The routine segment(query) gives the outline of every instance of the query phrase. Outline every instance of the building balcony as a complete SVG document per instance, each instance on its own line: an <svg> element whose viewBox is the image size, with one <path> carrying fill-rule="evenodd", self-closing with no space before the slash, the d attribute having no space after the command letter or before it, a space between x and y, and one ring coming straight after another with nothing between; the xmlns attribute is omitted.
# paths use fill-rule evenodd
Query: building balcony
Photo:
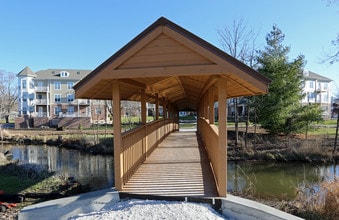
<svg viewBox="0 0 339 220"><path fill-rule="evenodd" d="M58 116L61 117L88 117L92 116L88 113L82 113L78 112L70 113L62 113L60 112Z"/></svg>
<svg viewBox="0 0 339 220"><path fill-rule="evenodd" d="M90 101L87 99L77 99L77 104L82 105L90 105Z"/></svg>
<svg viewBox="0 0 339 220"><path fill-rule="evenodd" d="M35 92L48 92L48 87L46 86L38 86L40 87L35 87Z"/></svg>
<svg viewBox="0 0 339 220"><path fill-rule="evenodd" d="M36 117L48 117L48 112L35 112L31 113L31 116Z"/></svg>
<svg viewBox="0 0 339 220"><path fill-rule="evenodd" d="M34 101L35 105L47 105L47 99L37 99Z"/></svg>

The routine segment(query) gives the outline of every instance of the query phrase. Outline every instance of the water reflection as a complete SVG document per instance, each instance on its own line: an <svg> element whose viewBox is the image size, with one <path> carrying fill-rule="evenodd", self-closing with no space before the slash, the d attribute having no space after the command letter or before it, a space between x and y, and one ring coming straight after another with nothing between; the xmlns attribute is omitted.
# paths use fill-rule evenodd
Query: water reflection
<svg viewBox="0 0 339 220"><path fill-rule="evenodd" d="M257 197L266 198L276 198L291 199L296 197L298 188L308 188L312 187L317 188L322 181L332 179L338 175L338 165L319 165L307 163L308 164L296 163L277 163L241 162L243 163L228 162L228 191L243 192L249 191L254 192Z"/></svg>
<svg viewBox="0 0 339 220"><path fill-rule="evenodd" d="M296 194L298 188L303 188L318 187L322 181L335 178L335 176L339 178L339 165L334 165L293 163L241 162L242 163L228 162L228 191L244 192L248 190L254 192L257 197L266 198L271 197L275 198L288 199L295 198ZM83 184L88 184L94 189L102 189L114 186L113 161L113 156L92 155L74 150L48 146L0 146L0 151L10 150L13 154L14 158L24 163L33 163L45 166L50 170L68 176L74 177Z"/></svg>
<svg viewBox="0 0 339 220"><path fill-rule="evenodd" d="M53 171L63 175L75 177L81 184L89 185L94 189L101 189L111 187L114 185L113 170L113 156L107 155L92 155L74 150L69 150L67 149L49 146L31 146L0 146L0 151L9 150L13 153L13 160L17 159L23 163L31 163L46 166L49 171Z"/></svg>

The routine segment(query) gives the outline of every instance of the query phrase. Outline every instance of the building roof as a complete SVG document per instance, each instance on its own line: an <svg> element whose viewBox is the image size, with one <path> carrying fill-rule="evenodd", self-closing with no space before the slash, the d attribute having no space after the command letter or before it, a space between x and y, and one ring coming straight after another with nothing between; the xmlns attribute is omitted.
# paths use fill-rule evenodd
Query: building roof
<svg viewBox="0 0 339 220"><path fill-rule="evenodd" d="M75 80L79 81L91 72L91 70L87 70L67 69L53 69L41 70L34 73L29 67L26 67L16 75L19 77L22 76L30 76L36 78L34 79L39 79L43 80L48 79L69 80Z"/></svg>
<svg viewBox="0 0 339 220"><path fill-rule="evenodd" d="M154 101L154 93L167 99L174 104L178 110L188 109L196 110L201 97L206 91L212 87L217 87L216 83L218 78L223 77L227 79L227 96L231 97L263 94L267 93L270 80L236 59L219 49L165 18L161 17L126 45L100 65L82 80L74 86L76 98L104 99L112 99L112 81L119 80L122 84L120 90L121 100L140 100L140 89L144 89L148 102Z"/></svg>
<svg viewBox="0 0 339 220"><path fill-rule="evenodd" d="M80 80L90 73L92 71L90 70L85 70L67 69L48 69L46 70L41 70L37 72L36 73L37 79L56 79L65 80L69 79L76 80ZM65 77L62 77L63 73Z"/></svg>
<svg viewBox="0 0 339 220"><path fill-rule="evenodd" d="M36 74L27 66L17 74L17 77L25 76L36 77Z"/></svg>
<svg viewBox="0 0 339 220"><path fill-rule="evenodd" d="M333 80L318 74L308 70L304 70L304 76L306 80L314 80L326 82L330 82L333 81Z"/></svg>

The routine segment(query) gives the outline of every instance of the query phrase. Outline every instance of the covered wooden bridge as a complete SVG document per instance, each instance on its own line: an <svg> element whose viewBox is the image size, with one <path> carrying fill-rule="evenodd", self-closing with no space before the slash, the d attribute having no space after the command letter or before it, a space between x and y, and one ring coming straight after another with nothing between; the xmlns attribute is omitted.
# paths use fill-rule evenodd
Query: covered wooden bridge
<svg viewBox="0 0 339 220"><path fill-rule="evenodd" d="M99 99L112 100L113 106L114 158L115 186L117 190L127 192L166 195L205 196L226 196L227 188L227 129L226 124L227 98L258 95L267 93L270 80L212 45L165 18L161 17L112 56L100 65L86 77L74 86L76 98ZM120 104L121 100L141 101L141 126L122 134L121 123L121 111ZM178 131L178 113L185 110L196 111L198 115L197 134L193 132L182 133ZM155 103L155 121L146 122L147 103ZM218 128L215 124L214 102L218 102ZM159 118L159 106L163 107L163 115Z"/></svg>

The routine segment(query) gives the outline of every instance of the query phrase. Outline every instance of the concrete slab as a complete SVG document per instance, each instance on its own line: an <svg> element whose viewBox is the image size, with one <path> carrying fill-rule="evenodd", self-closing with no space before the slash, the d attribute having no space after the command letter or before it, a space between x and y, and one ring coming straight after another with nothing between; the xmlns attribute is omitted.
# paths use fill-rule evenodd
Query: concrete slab
<svg viewBox="0 0 339 220"><path fill-rule="evenodd" d="M250 200L235 196L228 194L227 197L222 199L222 215L230 219L243 220L256 220L260 219L279 220L304 220L298 217L282 211L255 201Z"/></svg>
<svg viewBox="0 0 339 220"><path fill-rule="evenodd" d="M18 220L32 220L41 219L58 220L62 220L67 219L78 214L99 211L107 206L111 205L113 203L120 201L119 192L112 188L108 188L110 189L101 190L70 197L53 200L40 203L25 207L19 212Z"/></svg>

